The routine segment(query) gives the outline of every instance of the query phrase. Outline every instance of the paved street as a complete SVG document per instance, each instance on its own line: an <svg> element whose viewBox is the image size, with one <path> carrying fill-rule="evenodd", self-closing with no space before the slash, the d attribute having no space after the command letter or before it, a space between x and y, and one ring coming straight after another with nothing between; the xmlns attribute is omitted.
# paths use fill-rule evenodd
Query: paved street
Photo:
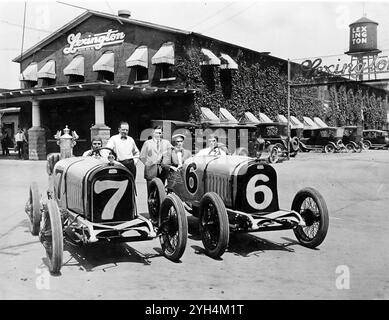
<svg viewBox="0 0 389 320"><path fill-rule="evenodd" d="M356 154L301 153L294 159L275 165L278 174L279 198L281 208L290 208L293 197L298 190L307 186L315 187L325 198L330 214L329 232L323 244L315 251L299 245L292 230L251 234L232 235L228 252L223 255L221 260L213 260L205 255L196 225L196 219L188 216L190 234L186 250L180 263L173 263L162 256L158 240L111 245L96 245L87 250L69 246L65 246L64 261L60 276L49 276L45 267L45 252L37 237L33 237L29 231L27 217L24 211L29 185L34 180L38 182L41 192L47 187L46 161L0 160L0 299L237 299L389 299L389 235L389 150L371 150ZM139 212L147 215L145 196L146 190L140 166L137 179ZM350 281L341 281L339 276L348 276Z"/></svg>

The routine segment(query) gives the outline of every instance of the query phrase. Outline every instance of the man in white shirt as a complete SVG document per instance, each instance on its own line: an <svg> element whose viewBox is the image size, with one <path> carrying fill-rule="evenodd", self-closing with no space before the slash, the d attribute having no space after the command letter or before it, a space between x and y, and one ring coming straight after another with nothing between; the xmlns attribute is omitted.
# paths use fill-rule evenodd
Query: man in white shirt
<svg viewBox="0 0 389 320"><path fill-rule="evenodd" d="M18 152L19 159L21 159L22 158L23 144L26 140L26 138L21 128L19 128L15 136L16 148Z"/></svg>
<svg viewBox="0 0 389 320"><path fill-rule="evenodd" d="M136 165L139 160L139 155L140 153L133 138L128 135L129 130L129 126L128 122L122 121L118 129L119 133L111 137L108 141L106 147L110 148L116 153L117 157L117 161L121 162L125 166L128 168L133 175L135 180L136 176Z"/></svg>

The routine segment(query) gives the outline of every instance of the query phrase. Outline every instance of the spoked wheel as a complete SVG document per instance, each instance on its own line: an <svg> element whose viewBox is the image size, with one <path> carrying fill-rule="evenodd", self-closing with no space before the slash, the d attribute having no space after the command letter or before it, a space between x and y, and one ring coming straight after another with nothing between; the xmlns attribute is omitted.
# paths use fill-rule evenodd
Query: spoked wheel
<svg viewBox="0 0 389 320"><path fill-rule="evenodd" d="M163 253L169 260L178 261L182 256L185 250L188 234L188 226L184 206L181 200L174 194L168 194L161 204L160 213L160 218L161 222L159 226L160 240L161 246Z"/></svg>
<svg viewBox="0 0 389 320"><path fill-rule="evenodd" d="M355 146L351 143L348 143L346 146L347 152L356 152Z"/></svg>
<svg viewBox="0 0 389 320"><path fill-rule="evenodd" d="M279 159L279 148L277 146L273 145L271 146L269 146L269 152L270 154L268 159L269 163L277 163Z"/></svg>
<svg viewBox="0 0 389 320"><path fill-rule="evenodd" d="M219 258L225 251L229 242L229 224L227 212L224 204L220 196L213 192L208 192L201 198L199 213L200 223L199 228L203 244L208 255L213 258Z"/></svg>
<svg viewBox="0 0 389 320"><path fill-rule="evenodd" d="M370 149L372 145L370 141L364 141L363 144L363 148L366 150Z"/></svg>
<svg viewBox="0 0 389 320"><path fill-rule="evenodd" d="M154 178L151 182L149 187L148 204L149 214L151 221L152 219L153 224L158 224L158 220L160 209L161 204L164 200L166 197L166 193L165 188L160 178Z"/></svg>
<svg viewBox="0 0 389 320"><path fill-rule="evenodd" d="M355 151L358 153L362 152L363 148L363 144L360 142L361 143L357 143L355 147Z"/></svg>
<svg viewBox="0 0 389 320"><path fill-rule="evenodd" d="M46 210L43 210L43 221L39 236L42 243L46 251L47 257L49 261L49 269L51 273L55 274L59 273L62 265L63 257L63 231L61 217L60 212L57 205L53 199L48 200L48 201Z"/></svg>
<svg viewBox="0 0 389 320"><path fill-rule="evenodd" d="M314 248L321 244L325 238L328 230L329 223L328 210L324 199L319 192L312 188L304 188L297 193L292 203L292 209L300 214L304 220L306 226L297 226L294 231L296 237L301 244L309 248Z"/></svg>
<svg viewBox="0 0 389 320"><path fill-rule="evenodd" d="M326 153L334 153L335 149L335 147L331 144L327 144L326 146L325 144L324 151Z"/></svg>
<svg viewBox="0 0 389 320"><path fill-rule="evenodd" d="M32 235L36 236L40 233L39 232L41 217L40 196L37 183L36 182L32 182L29 192L29 197L26 204L25 209L30 221L30 230L32 234Z"/></svg>

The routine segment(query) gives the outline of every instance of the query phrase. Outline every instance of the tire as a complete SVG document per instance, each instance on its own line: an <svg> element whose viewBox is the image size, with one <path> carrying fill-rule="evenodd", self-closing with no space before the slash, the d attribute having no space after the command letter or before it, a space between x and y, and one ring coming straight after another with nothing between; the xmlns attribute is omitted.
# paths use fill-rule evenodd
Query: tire
<svg viewBox="0 0 389 320"><path fill-rule="evenodd" d="M47 156L47 161L46 168L48 175L52 175L53 174L53 170L55 165L60 159L60 153L52 153Z"/></svg>
<svg viewBox="0 0 389 320"><path fill-rule="evenodd" d="M328 231L329 223L328 210L324 199L318 191L312 188L305 188L297 192L292 203L292 209L300 214L307 226L297 226L294 230L295 236L302 245L309 248L314 248L320 245L324 240ZM312 235L307 233L313 230L315 225L317 228L316 232ZM306 201L308 199L312 200L310 202Z"/></svg>
<svg viewBox="0 0 389 320"><path fill-rule="evenodd" d="M31 234L36 237L39 233L41 219L41 215L40 196L37 183L36 182L32 182L30 186L29 193L29 197L26 206L25 210L28 216L29 216L30 224L30 228Z"/></svg>
<svg viewBox="0 0 389 320"><path fill-rule="evenodd" d="M372 146L372 143L371 142L367 140L368 141L364 141L363 143L363 147L365 150L369 150Z"/></svg>
<svg viewBox="0 0 389 320"><path fill-rule="evenodd" d="M151 182L149 187L148 202L148 207L150 219L152 220L154 224L159 224L159 215L162 202L164 201L166 197L166 193L164 185L162 182L162 180L158 178L154 178Z"/></svg>
<svg viewBox="0 0 389 320"><path fill-rule="evenodd" d="M200 202L199 215L199 228L203 244L208 255L213 258L216 259L223 255L223 254L227 248L229 241L229 224L227 212L224 203L218 194L211 192L207 192L202 198Z"/></svg>
<svg viewBox="0 0 389 320"><path fill-rule="evenodd" d="M178 261L182 256L185 250L188 236L188 225L184 205L177 195L173 194L168 194L161 204L160 215L161 223L159 227L161 248L165 257L172 261Z"/></svg>
<svg viewBox="0 0 389 320"><path fill-rule="evenodd" d="M352 143L350 143L346 144L347 153L348 152L356 152L356 148L355 147Z"/></svg>
<svg viewBox="0 0 389 320"><path fill-rule="evenodd" d="M62 222L60 212L56 202L52 199L49 199L47 205L47 210L44 210L42 228L39 235L40 236L40 240L45 248L47 257L49 261L49 269L52 274L58 274L62 266L63 258L63 233Z"/></svg>
<svg viewBox="0 0 389 320"><path fill-rule="evenodd" d="M363 149L363 144L360 142L356 144L356 148L355 149L357 153L361 153Z"/></svg>
<svg viewBox="0 0 389 320"><path fill-rule="evenodd" d="M278 147L274 145L270 145L269 148L269 152L270 154L268 158L269 163L271 163L273 164L278 162L279 158L279 149Z"/></svg>
<svg viewBox="0 0 389 320"><path fill-rule="evenodd" d="M335 151L335 147L331 144L327 144L326 146L325 144L324 151L326 153L334 153Z"/></svg>
<svg viewBox="0 0 389 320"><path fill-rule="evenodd" d="M300 143L299 142L298 138L297 137L293 137L292 139L291 137L290 143L290 147L291 151L295 152L296 153L298 152Z"/></svg>

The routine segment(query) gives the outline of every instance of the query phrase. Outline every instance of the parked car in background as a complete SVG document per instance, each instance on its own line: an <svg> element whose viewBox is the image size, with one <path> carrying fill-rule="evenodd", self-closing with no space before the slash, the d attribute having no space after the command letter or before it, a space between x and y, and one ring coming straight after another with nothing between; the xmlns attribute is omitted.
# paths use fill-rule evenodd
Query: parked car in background
<svg viewBox="0 0 389 320"><path fill-rule="evenodd" d="M388 149L389 147L389 139L388 132L383 130L369 129L365 130L363 130L363 144L365 149Z"/></svg>
<svg viewBox="0 0 389 320"><path fill-rule="evenodd" d="M300 140L300 147L301 151L305 152L314 151L319 151L327 153L338 152L347 152L346 148L342 141L344 130L344 128L334 127L325 127L327 128L304 129L303 132L303 136Z"/></svg>
<svg viewBox="0 0 389 320"><path fill-rule="evenodd" d="M345 126L342 141L348 151L355 152L361 152L364 146L363 145L363 130L362 126Z"/></svg>

